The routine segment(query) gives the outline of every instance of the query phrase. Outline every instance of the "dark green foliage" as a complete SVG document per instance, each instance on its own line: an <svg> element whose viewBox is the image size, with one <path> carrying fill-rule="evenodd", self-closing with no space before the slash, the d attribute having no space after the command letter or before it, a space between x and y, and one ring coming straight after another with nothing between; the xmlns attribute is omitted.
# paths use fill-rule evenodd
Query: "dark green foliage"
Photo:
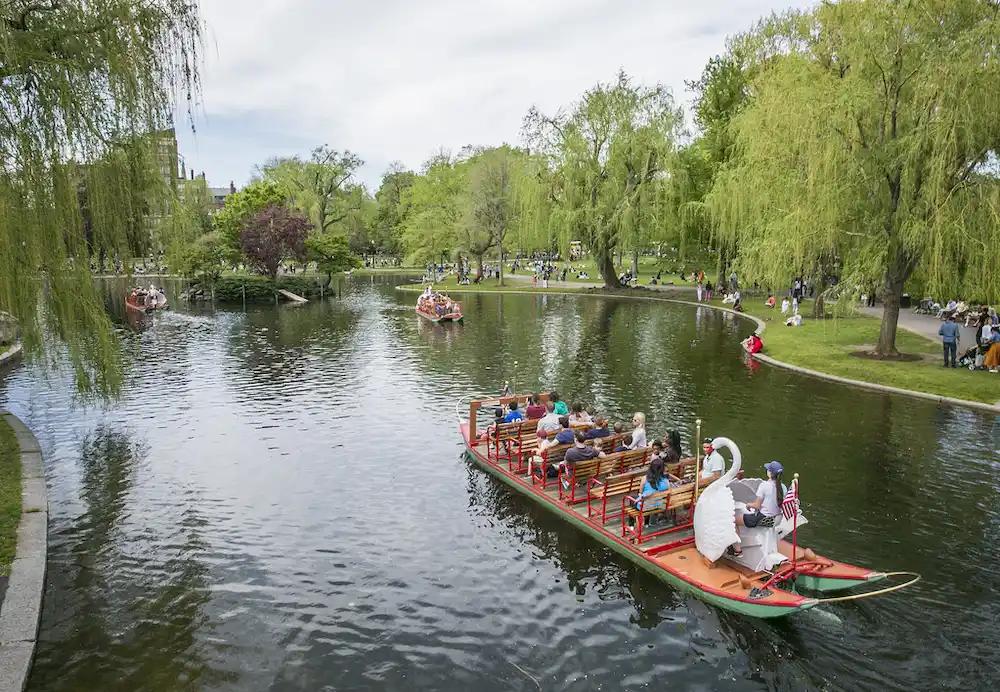
<svg viewBox="0 0 1000 692"><path fill-rule="evenodd" d="M323 282L315 277L295 276L280 276L275 282L264 276L254 275L243 275L241 276L226 276L219 279L214 284L215 298L216 302L242 302L244 286L246 293L246 302L251 303L275 302L275 292L280 288L305 297L318 296Z"/></svg>

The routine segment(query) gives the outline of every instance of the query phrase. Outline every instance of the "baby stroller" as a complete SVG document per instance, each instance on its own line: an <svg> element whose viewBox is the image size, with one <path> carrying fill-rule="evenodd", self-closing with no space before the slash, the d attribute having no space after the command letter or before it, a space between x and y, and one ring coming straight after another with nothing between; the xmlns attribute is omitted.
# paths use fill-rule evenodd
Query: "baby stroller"
<svg viewBox="0 0 1000 692"><path fill-rule="evenodd" d="M978 346L972 346L964 352L958 360L958 365L961 367L966 367L972 370L981 369L982 365L983 357Z"/></svg>

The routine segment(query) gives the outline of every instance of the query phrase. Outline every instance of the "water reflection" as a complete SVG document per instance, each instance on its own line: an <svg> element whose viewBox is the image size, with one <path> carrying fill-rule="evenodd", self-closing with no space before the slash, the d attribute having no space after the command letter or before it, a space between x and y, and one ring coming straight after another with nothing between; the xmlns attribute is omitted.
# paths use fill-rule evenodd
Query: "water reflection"
<svg viewBox="0 0 1000 692"><path fill-rule="evenodd" d="M123 335L128 384L120 400L107 407L75 407L68 381L23 366L0 381L0 402L28 420L45 448L51 511L50 575L33 689L538 689L638 688L664 682L701 689L918 687L955 684L981 689L1000 660L993 623L1000 615L995 595L1000 583L991 540L1000 527L996 473L1000 466L994 417L838 387L766 366L749 374L738 345L748 326L716 312L661 303L558 296L469 296L464 325L433 325L414 316L411 297L393 292L393 279L367 278L346 283L339 298L292 307L184 306L155 317L148 330ZM926 580L911 591L871 601L822 608L786 622L764 623L725 614L675 590L472 466L461 455L452 404L470 391L496 391L506 378L522 389L553 387L620 420L645 409L653 435L676 426L690 446L695 418L705 419L705 434L727 434L738 440L750 468L776 457L801 476L810 545L857 563L923 572Z"/></svg>

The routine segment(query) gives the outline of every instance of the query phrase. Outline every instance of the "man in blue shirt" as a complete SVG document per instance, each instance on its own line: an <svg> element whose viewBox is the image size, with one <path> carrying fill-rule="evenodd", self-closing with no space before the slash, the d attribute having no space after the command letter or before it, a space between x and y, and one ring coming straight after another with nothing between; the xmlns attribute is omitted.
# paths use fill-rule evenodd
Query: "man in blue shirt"
<svg viewBox="0 0 1000 692"><path fill-rule="evenodd" d="M510 409L504 418L504 422L507 423L515 422L524 420L522 412L518 409L518 405L516 401L514 401L509 404Z"/></svg>
<svg viewBox="0 0 1000 692"><path fill-rule="evenodd" d="M585 439L592 439L610 436L610 431L608 428L608 423L606 418L601 416L595 417L595 427L585 432Z"/></svg>
<svg viewBox="0 0 1000 692"><path fill-rule="evenodd" d="M944 357L944 367L948 367L957 368L956 359L958 344L960 340L960 330L959 326L955 321L954 315L952 313L939 329L939 334L942 338Z"/></svg>
<svg viewBox="0 0 1000 692"><path fill-rule="evenodd" d="M574 442L575 438L574 432L571 428L568 416L562 416L558 419L562 428L556 436L556 439L559 444L569 444Z"/></svg>

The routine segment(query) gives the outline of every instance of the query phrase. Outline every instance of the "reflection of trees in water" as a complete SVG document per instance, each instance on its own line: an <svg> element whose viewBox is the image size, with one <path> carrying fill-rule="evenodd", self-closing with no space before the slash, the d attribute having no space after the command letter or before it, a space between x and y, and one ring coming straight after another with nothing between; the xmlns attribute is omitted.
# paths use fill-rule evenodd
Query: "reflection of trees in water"
<svg viewBox="0 0 1000 692"><path fill-rule="evenodd" d="M232 381L250 385L234 387L234 394L239 398L259 401L261 392L277 392L286 388L295 391L316 379L311 373L316 367L315 354L329 355L341 361L348 360L351 343L355 339L361 313L338 299L311 302L300 307L279 306L273 307L257 307L247 312L243 320L233 320L226 338L226 349L231 357L224 359L222 366L230 372Z"/></svg>
<svg viewBox="0 0 1000 692"><path fill-rule="evenodd" d="M207 567L195 558L208 548L201 536L208 522L197 511L197 500L189 504L176 524L140 525L154 517L129 506L137 468L148 450L124 433L101 426L83 440L80 453L82 514L54 535L50 549L47 591L37 660L31 680L32 689L199 689L209 680L205 665L199 656L196 635L207 627L203 607L208 600ZM177 533L169 555L142 552L147 543L142 536L149 532ZM67 656L67 652L86 652L86 656Z"/></svg>

